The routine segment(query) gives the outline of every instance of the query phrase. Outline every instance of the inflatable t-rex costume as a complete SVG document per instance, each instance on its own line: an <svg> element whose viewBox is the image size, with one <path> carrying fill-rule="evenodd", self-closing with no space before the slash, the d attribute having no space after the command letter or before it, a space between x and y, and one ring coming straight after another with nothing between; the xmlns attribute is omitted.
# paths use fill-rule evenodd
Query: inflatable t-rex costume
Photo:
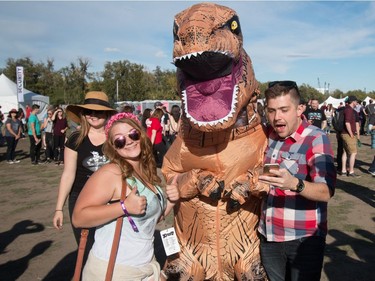
<svg viewBox="0 0 375 281"><path fill-rule="evenodd" d="M181 199L175 210L175 225L181 248L181 252L176 257L169 259L165 270L171 280L262 280L267 278L260 261L259 248L259 240L256 233L260 209L260 195L266 192L266 187L258 182L258 168L262 166L264 152L266 145L266 138L260 123L260 118L255 109L258 92L251 61L242 46L242 35L240 25L235 11L226 7L210 3L205 3L192 6L176 15L174 25L174 62L177 67L178 84L181 93L183 114L181 131L165 157L162 171L168 182L178 173Z"/></svg>

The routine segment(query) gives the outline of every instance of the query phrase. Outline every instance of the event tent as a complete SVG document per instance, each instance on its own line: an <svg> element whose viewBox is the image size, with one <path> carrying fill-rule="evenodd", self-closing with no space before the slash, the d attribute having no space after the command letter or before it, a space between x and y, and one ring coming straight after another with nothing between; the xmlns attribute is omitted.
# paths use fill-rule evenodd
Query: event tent
<svg viewBox="0 0 375 281"><path fill-rule="evenodd" d="M346 97L340 99L334 98L331 96L329 96L324 102L320 104L321 107L324 103L325 102L328 106L328 104L332 104L333 107L337 109L340 104L341 101L343 105L345 105L345 101ZM363 100L367 103L365 104L369 104L369 100L372 99L368 96Z"/></svg>
<svg viewBox="0 0 375 281"><path fill-rule="evenodd" d="M42 119L46 112L49 104L49 97L37 94L30 91L24 88L23 87L24 98L24 102L18 102L17 92L17 88L16 83L11 80L2 73L0 76L0 100L1 110L4 115L8 113L12 108L17 108L15 109L21 108L25 111L26 105L38 104L40 106L40 110L38 116L39 119Z"/></svg>

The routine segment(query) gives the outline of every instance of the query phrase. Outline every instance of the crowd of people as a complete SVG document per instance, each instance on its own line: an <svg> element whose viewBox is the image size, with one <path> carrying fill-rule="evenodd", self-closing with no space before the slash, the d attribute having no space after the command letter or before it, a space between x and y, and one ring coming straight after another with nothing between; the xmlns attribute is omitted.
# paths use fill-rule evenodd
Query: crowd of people
<svg viewBox="0 0 375 281"><path fill-rule="evenodd" d="M30 141L30 148L29 152L32 165L55 163L57 165L64 165L64 155L65 145L69 135L80 128L80 120L76 118L69 118L70 123L66 117L67 114L63 108L59 106L49 106L46 115L41 118L38 117L40 108L37 104L26 106L26 115L22 109L11 109L6 119L1 112L2 126L4 122L4 129L1 136L1 145L7 145L7 150L6 159L8 164L13 164L20 163L20 159L15 159L15 153L18 141L27 137ZM127 105L124 106L118 111L134 113L141 122L152 142L154 156L156 160L158 169L161 167L164 155L178 133L180 125L180 107L177 105L173 105L170 113L161 102L156 102L153 109L147 108L142 112L134 110L134 107Z"/></svg>
<svg viewBox="0 0 375 281"><path fill-rule="evenodd" d="M156 262L153 245L153 236L156 224L168 214L179 199L178 177L165 184L156 172L163 164L164 155L180 131L181 119L180 106L174 105L169 112L161 102L156 102L153 109L147 108L142 112L136 112L132 106L125 105L119 112L112 108L105 93L94 91L86 93L84 104L69 105L65 110L61 107L49 108L43 120L38 120L39 106L33 105L27 109L26 115L16 109L10 110L5 123L5 140L7 144L6 161L10 164L20 163L14 156L18 141L27 134L30 142L30 157L32 165L53 162L64 167L59 186L53 221L55 229L62 229L65 220L63 210L66 200L75 239L78 246L82 228L90 228L84 258L83 280L104 279L110 254L115 221L120 215L125 217L113 280L132 280L152 277L156 280L165 280L161 266ZM349 96L342 108L334 108L331 104L319 106L319 100L313 99L306 103L302 100L296 83L292 81L276 81L270 83L265 93L265 105L257 104L268 139L264 164L274 164L279 168L270 170L270 174L259 175L259 181L270 185L269 194L264 198L258 229L261 241L260 245L262 262L269 280L283 280L287 272L295 280L319 280L322 268L327 230L327 203L334 194L336 175L354 177L360 176L354 169L361 135L372 134L375 149L375 105L371 99L368 105L359 102L355 96ZM333 153L328 136L333 130L335 117L343 113L344 129L336 134L338 143L335 169ZM127 186L126 201L121 201L120 195L124 182ZM375 176L375 156L368 172ZM40 160L42 146L45 154L44 160ZM287 217L285 211L286 207L290 209ZM74 123L73 129L68 120Z"/></svg>
<svg viewBox="0 0 375 281"><path fill-rule="evenodd" d="M335 109L332 104L323 103L321 107L317 99L312 99L306 104L306 108L303 113L307 119L309 123L323 130L328 134L330 134L334 126L334 121L339 122L339 118L334 119L342 110L343 114L342 123L343 121L343 130L335 129L338 146L337 147L336 159L337 163L337 173L339 176L360 177L360 174L354 171L355 163L359 147L361 147L361 135L371 135L372 143L372 148L375 148L375 132L374 128L375 122L375 105L371 98L368 105L364 102L359 101L355 96L348 96L345 101L345 105L341 104ZM374 169L369 168L368 172L375 176Z"/></svg>

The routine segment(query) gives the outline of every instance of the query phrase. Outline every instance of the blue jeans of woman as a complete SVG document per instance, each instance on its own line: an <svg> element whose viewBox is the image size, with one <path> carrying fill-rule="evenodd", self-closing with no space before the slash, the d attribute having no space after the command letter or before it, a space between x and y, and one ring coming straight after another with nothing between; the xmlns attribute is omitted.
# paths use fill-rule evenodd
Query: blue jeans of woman
<svg viewBox="0 0 375 281"><path fill-rule="evenodd" d="M270 281L282 281L286 280L295 281L319 281L320 279L323 262L325 245L325 238L317 236L305 237L300 239L284 242L266 242L262 235L260 247L262 262Z"/></svg>
<svg viewBox="0 0 375 281"><path fill-rule="evenodd" d="M7 161L13 161L15 158L15 150L18 142L19 141L15 139L15 137L6 136L7 150Z"/></svg>

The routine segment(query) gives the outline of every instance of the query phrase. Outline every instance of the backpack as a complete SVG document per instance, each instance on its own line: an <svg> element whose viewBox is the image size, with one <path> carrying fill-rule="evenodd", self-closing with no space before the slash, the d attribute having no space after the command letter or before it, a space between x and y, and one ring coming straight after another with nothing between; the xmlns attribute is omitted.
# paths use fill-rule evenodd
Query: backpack
<svg viewBox="0 0 375 281"><path fill-rule="evenodd" d="M335 114L332 120L332 124L336 132L342 132L344 130L345 126L344 109L338 109L340 110L336 110Z"/></svg>

